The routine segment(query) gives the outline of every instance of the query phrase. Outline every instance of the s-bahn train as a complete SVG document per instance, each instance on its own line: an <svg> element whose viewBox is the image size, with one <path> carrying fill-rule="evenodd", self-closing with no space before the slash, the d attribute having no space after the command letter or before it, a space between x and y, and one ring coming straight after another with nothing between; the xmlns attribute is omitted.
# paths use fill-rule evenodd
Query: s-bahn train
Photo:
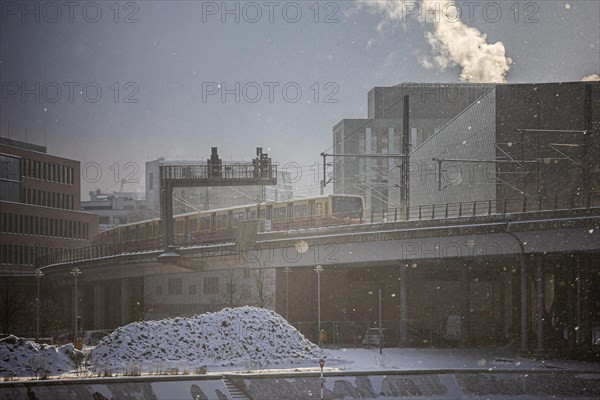
<svg viewBox="0 0 600 400"><path fill-rule="evenodd" d="M364 202L362 196L354 195L334 194L307 198L272 202L268 202L182 214L174 216L174 244L179 246L206 243L220 243L235 240L240 221L258 220L264 223L264 231L291 230L349 224L358 224L364 222ZM137 250L154 249L160 248L162 241L162 222L159 218L122 225L99 233L93 239L94 245L130 245Z"/></svg>

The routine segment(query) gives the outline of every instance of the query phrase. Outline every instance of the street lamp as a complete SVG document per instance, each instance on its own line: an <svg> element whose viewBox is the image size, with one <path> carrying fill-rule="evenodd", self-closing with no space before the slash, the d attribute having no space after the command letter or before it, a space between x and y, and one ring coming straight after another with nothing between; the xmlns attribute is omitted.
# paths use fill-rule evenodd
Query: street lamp
<svg viewBox="0 0 600 400"><path fill-rule="evenodd" d="M378 293L378 301L379 309L378 307L379 315L378 329L379 331L379 351L381 355L382 353L383 341L383 337L382 316L382 290L383 289L379 288ZM373 291L369 291L368 294L371 295L373 294Z"/></svg>
<svg viewBox="0 0 600 400"><path fill-rule="evenodd" d="M40 335L40 281L43 275L44 275L42 271L40 269L36 269L34 272L34 276L36 279L37 283L37 287L36 310L36 341L39 341Z"/></svg>
<svg viewBox="0 0 600 400"><path fill-rule="evenodd" d="M284 268L284 272L286 277L286 318L288 321L289 323L289 274L290 270L289 266L287 266Z"/></svg>
<svg viewBox="0 0 600 400"><path fill-rule="evenodd" d="M321 333L321 323L320 292L320 275L323 271L323 267L321 265L317 265L314 270L317 274L317 306L318 328L318 342L319 346L322 346Z"/></svg>
<svg viewBox="0 0 600 400"><path fill-rule="evenodd" d="M78 276L82 273L80 269L76 267L71 268L71 273L74 277L75 281L75 288L74 317L74 340L74 344L77 338L78 326Z"/></svg>

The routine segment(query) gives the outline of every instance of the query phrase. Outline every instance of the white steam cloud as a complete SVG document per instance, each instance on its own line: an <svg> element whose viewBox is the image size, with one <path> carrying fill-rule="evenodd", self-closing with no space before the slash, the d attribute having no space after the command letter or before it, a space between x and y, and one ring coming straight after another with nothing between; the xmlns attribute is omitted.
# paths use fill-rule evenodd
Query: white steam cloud
<svg viewBox="0 0 600 400"><path fill-rule="evenodd" d="M501 41L493 44L487 44L487 35L461 21L461 11L454 0L427 0L415 1L397 0L391 1L364 1L366 5L384 13L389 20L396 22L405 22L409 16L418 19L422 24L433 24L433 32L426 33L426 38L434 52L433 61L442 69L453 66L458 66L462 68L460 79L465 82L480 83L504 83L512 61L506 54L504 45ZM430 67L430 61L423 59L418 61L425 67Z"/></svg>
<svg viewBox="0 0 600 400"><path fill-rule="evenodd" d="M581 81L600 81L600 75L596 74L590 74L592 75L588 75L581 78Z"/></svg>

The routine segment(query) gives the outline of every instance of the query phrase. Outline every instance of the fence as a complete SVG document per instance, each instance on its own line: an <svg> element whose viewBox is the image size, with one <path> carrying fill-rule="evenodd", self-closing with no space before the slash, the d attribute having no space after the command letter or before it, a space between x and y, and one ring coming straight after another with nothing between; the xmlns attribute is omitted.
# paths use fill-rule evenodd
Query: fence
<svg viewBox="0 0 600 400"><path fill-rule="evenodd" d="M507 337L501 325L496 321L490 318L482 318L472 321L458 321L450 319L443 321L421 320L409 320L402 323L398 320L384 320L382 324L384 329L384 342L386 347L443 347L463 345L479 346L500 345L506 343ZM334 346L361 347L364 336L368 328L377 328L377 321L321 321L321 329L324 333L322 337L324 346ZM304 321L302 322L292 322L293 326L308 339L318 344L317 321Z"/></svg>
<svg viewBox="0 0 600 400"><path fill-rule="evenodd" d="M562 195L546 196L525 196L517 198L498 200L479 200L468 202L456 202L448 203L367 210L366 214L367 218L371 223L382 222L390 222L410 220L428 220L480 216L496 214L521 213L535 211L545 211L600 207L600 193L570 193Z"/></svg>

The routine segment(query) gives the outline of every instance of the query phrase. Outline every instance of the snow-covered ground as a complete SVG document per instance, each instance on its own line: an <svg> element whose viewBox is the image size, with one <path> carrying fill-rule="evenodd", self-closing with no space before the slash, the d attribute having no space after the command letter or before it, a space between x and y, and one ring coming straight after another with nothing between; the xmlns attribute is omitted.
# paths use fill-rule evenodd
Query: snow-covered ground
<svg viewBox="0 0 600 400"><path fill-rule="evenodd" d="M381 356L378 349L342 349L336 350L328 350L328 354L339 361L328 362L326 366L336 370L347 371L414 370L503 370L543 370L552 369L589 370L600 371L600 363L585 362L562 360L535 360L518 357L503 348L448 348L444 349L422 348L384 348Z"/></svg>
<svg viewBox="0 0 600 400"><path fill-rule="evenodd" d="M37 378L60 375L75 369L75 364L71 357L76 352L71 344L59 347L41 344L39 344L12 336L9 336L0 340L0 377L26 377Z"/></svg>
<svg viewBox="0 0 600 400"><path fill-rule="evenodd" d="M326 358L325 370L341 372L411 370L511 370L560 369L600 371L600 363L552 360L538 361L518 357L508 348L493 349L477 348L430 349L384 348L381 355L378 349L321 349L309 341L283 318L272 311L251 307L242 307L185 318L178 318L133 323L119 328L93 348L88 359L88 368L92 376L105 373L120 374L200 373L245 372L285 372L319 370L319 358ZM74 353L72 345L58 347L41 345L12 337L0 341L0 376L38 377L44 369L48 375L73 376L74 364L69 355Z"/></svg>

